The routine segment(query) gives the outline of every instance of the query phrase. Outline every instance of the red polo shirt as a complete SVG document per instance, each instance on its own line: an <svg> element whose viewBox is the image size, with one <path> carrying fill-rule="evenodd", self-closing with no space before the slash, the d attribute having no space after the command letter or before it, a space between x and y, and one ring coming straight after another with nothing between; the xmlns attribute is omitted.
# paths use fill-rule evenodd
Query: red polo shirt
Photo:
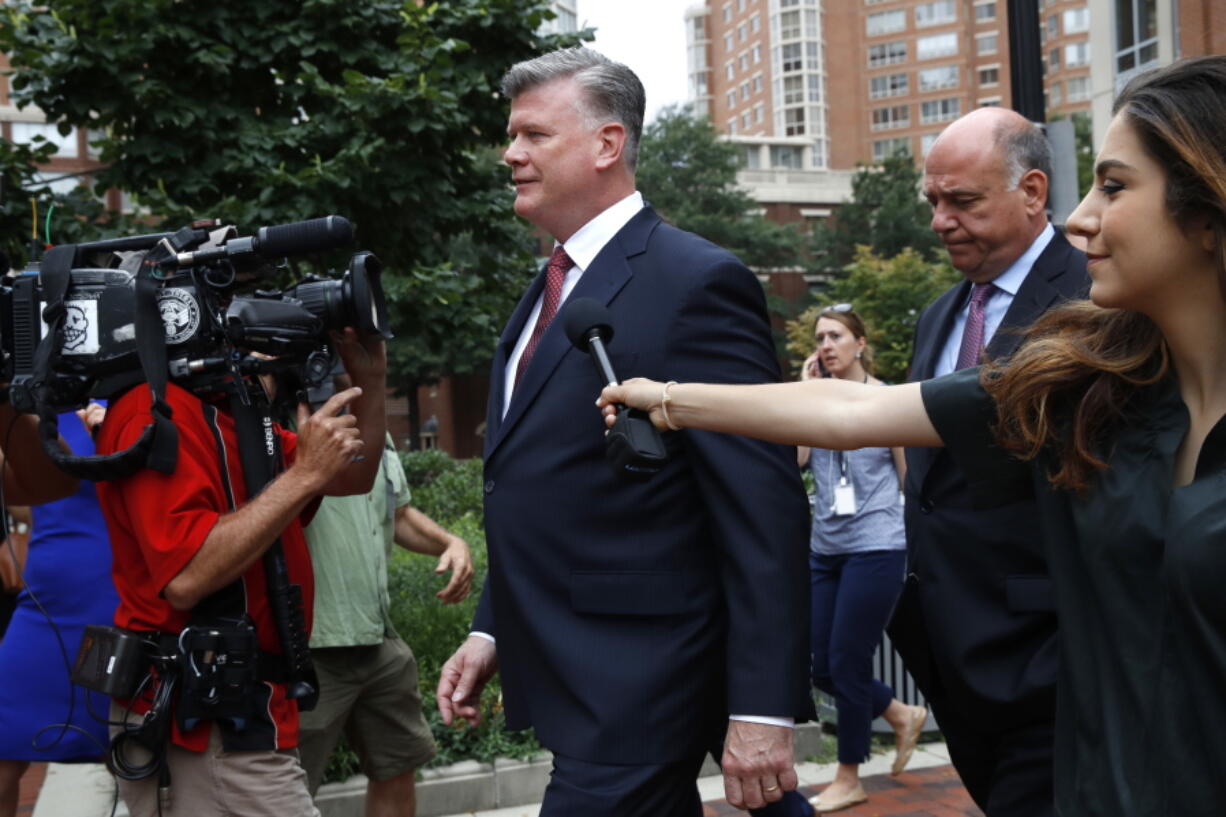
<svg viewBox="0 0 1226 817"><path fill-rule="evenodd" d="M162 595L164 587L191 561L220 516L248 501L233 418L225 411L226 401L211 405L173 383L165 394L178 430L178 455L175 473L167 475L146 468L125 479L98 483L98 495L111 537L114 581L120 599L114 620L118 626L134 630L178 633L187 623L190 613L175 610ZM111 404L97 439L97 453L106 455L134 444L151 420L149 387L142 385L132 389ZM298 704L285 698L283 685L263 682L268 689L267 724L251 731L251 737L271 745L242 748L288 748L298 745ZM309 630L313 605L313 582L310 557L301 529L319 503L315 502L280 535L291 582L301 585ZM281 653L266 593L267 587L262 560L257 559L242 576L248 612L255 624L261 649ZM188 733L180 733L176 725L172 739L178 745L201 752L208 746L209 722L203 722ZM293 462L297 435L277 427L286 464ZM138 701L134 711L144 710Z"/></svg>

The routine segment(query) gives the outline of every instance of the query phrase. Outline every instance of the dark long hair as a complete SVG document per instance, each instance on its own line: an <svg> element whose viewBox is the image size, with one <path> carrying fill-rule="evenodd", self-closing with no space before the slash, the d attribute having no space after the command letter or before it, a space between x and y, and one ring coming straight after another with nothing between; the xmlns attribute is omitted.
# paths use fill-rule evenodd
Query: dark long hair
<svg viewBox="0 0 1226 817"><path fill-rule="evenodd" d="M1029 460L1046 449L1054 454L1053 485L1085 494L1094 473L1106 467L1102 454L1136 392L1166 376L1170 366L1168 349L1158 327L1145 315L1124 310L1100 308L1083 300L1049 311L1028 331L1026 341L1010 360L984 367L981 382L996 401L998 416L997 434L1003 447ZM1117 98L1114 108L1134 128L1146 152L1162 165L1166 174L1165 205L1175 222L1182 225L1207 216L1216 237L1216 262L1219 285L1226 291L1226 56L1215 56L1181 61L1134 78Z"/></svg>

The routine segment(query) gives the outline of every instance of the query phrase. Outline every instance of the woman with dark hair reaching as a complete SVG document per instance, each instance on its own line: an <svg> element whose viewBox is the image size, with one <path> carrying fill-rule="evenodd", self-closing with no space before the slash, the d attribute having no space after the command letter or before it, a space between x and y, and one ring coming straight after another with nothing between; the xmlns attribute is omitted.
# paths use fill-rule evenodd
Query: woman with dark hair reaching
<svg viewBox="0 0 1226 817"><path fill-rule="evenodd" d="M1012 358L919 384L872 388L836 380L757 386L665 385L639 380L606 389L601 400L649 410L660 428L686 426L745 434L781 442L836 448L896 445L946 445L960 462L983 504L1033 494L1038 500L1060 619L1061 660L1056 735L1056 804L1063 817L1219 817L1226 805L1226 592L1226 355L1226 56L1186 60L1136 78L1121 93L1096 166L1096 185L1068 221L1068 229L1085 240L1092 283L1089 300L1048 312Z"/></svg>

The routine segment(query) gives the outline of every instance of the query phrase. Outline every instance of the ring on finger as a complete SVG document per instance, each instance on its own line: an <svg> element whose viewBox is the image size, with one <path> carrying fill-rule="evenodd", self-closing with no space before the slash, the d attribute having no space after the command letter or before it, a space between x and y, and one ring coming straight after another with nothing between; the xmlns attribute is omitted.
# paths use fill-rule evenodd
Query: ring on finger
<svg viewBox="0 0 1226 817"><path fill-rule="evenodd" d="M779 784L768 786L763 788L763 792L771 792L775 791L779 789Z"/></svg>

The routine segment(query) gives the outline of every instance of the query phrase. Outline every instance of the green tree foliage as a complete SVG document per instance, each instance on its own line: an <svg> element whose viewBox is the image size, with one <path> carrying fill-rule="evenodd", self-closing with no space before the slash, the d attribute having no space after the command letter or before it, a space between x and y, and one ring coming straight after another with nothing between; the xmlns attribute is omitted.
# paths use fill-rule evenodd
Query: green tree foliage
<svg viewBox="0 0 1226 817"><path fill-rule="evenodd" d="M852 180L852 201L839 207L827 224L819 225L815 232L814 244L821 269L841 269L857 258L857 245L867 245L879 257L892 258L909 247L922 256L934 257L939 243L930 227L931 209L920 197L922 174L910 156L899 153L877 166L860 166Z"/></svg>
<svg viewBox="0 0 1226 817"><path fill-rule="evenodd" d="M684 107L674 105L664 108L644 130L637 174L638 187L661 216L679 228L693 232L733 252L747 264L756 267L794 266L800 263L802 237L793 227L774 223L755 213L758 204L735 183L738 164L736 146L720 139L708 119L695 117Z"/></svg>
<svg viewBox="0 0 1226 817"><path fill-rule="evenodd" d="M815 350L814 329L817 314L825 307L840 302L851 303L867 325L869 342L875 353L877 376L888 382L904 382L911 356L915 325L921 310L962 277L946 262L935 262L927 260L910 247L891 258L883 258L864 245L857 248L855 259L845 270L846 274L834 283L824 299L786 324L787 346L793 376L799 376L801 364Z"/></svg>
<svg viewBox="0 0 1226 817"><path fill-rule="evenodd" d="M97 187L120 186L173 227L203 215L222 218L248 232L256 227L339 212L356 223L359 246L376 252L391 275L386 285L393 301L392 383L411 394L416 384L486 366L500 326L533 269L525 227L513 217L507 173L493 147L505 141L506 104L497 96L497 80L512 63L577 40L537 34L549 12L544 0L452 0L421 5L413 0L253 0L225 3L172 0L55 0L47 6L18 0L5 6L0 45L18 68L11 82L18 105L36 104L53 120L100 132L101 159L110 165L97 176Z"/></svg>

